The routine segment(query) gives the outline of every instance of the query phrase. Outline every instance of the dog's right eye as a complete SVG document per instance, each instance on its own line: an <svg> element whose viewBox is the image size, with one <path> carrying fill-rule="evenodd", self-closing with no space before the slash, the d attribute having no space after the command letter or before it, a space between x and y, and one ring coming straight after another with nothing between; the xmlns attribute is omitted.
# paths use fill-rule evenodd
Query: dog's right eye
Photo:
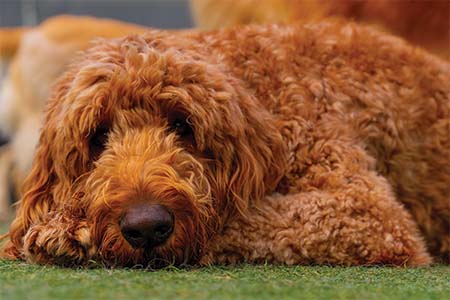
<svg viewBox="0 0 450 300"><path fill-rule="evenodd" d="M89 145L92 156L96 159L98 158L98 157L105 149L108 138L109 129L105 127L99 127L90 138L89 141Z"/></svg>
<svg viewBox="0 0 450 300"><path fill-rule="evenodd" d="M170 125L170 129L175 132L181 137L187 137L191 135L192 135L192 129L186 120L181 118L176 118L178 119L173 120Z"/></svg>

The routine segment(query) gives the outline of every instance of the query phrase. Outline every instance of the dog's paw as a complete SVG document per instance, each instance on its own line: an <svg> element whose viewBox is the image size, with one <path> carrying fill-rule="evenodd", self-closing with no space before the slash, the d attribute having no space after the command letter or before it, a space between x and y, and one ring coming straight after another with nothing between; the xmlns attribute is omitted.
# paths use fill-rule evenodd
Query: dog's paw
<svg viewBox="0 0 450 300"><path fill-rule="evenodd" d="M28 262L43 264L56 264L64 266L77 265L86 265L96 252L96 248L92 245L89 227L85 221L70 221L66 218L59 216L59 217L50 219L48 222L31 226L24 238L24 256Z"/></svg>

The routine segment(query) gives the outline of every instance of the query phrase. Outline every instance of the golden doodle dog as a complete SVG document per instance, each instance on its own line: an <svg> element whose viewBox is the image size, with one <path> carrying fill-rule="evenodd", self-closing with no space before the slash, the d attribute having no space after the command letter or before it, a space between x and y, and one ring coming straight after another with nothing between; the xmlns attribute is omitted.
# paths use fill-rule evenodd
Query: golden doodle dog
<svg viewBox="0 0 450 300"><path fill-rule="evenodd" d="M50 95L50 91L57 77L63 73L79 51L88 48L92 39L97 37L110 38L119 37L134 33L143 33L147 28L136 25L107 19L63 15L51 18L34 28L0 28L0 63L5 71L0 89L0 133L10 141L0 149L0 219L8 217L8 208L10 195L18 194L18 188L31 167L34 152L38 139L43 117L43 108Z"/></svg>
<svg viewBox="0 0 450 300"><path fill-rule="evenodd" d="M132 33L142 33L146 28L132 24L105 19L71 16L57 16L47 20L35 28L16 28L0 29L0 61L10 61L11 66L0 90L0 133L8 136L9 144L0 148L0 220L8 218L11 199L20 197L20 187L31 166L42 122L44 105L49 97L51 88L57 77L63 73L78 51L86 49L94 37L113 38ZM367 0L360 1L296 0L191 0L197 27L205 29L221 27L251 22L283 22L319 20L329 16L338 16L378 25L407 39L414 44L424 47L448 59L449 1L407 1Z"/></svg>
<svg viewBox="0 0 450 300"><path fill-rule="evenodd" d="M326 17L342 17L378 26L406 39L411 42L437 54L446 59L450 59L450 2L445 0L398 0L394 1L390 0L191 0L192 12L197 25L201 28L212 29L241 24L258 23L291 22L300 20L309 22L321 20Z"/></svg>
<svg viewBox="0 0 450 300"><path fill-rule="evenodd" d="M450 72L448 63L409 45L402 40L354 23L325 21L314 24L251 26L206 33L171 33L155 30L121 39L100 41L67 71L59 81L50 100L33 167L25 183L25 192L8 235L3 257L44 264L86 265L94 261L107 266L142 266L156 268L172 264L177 266L233 263L322 264L354 265L381 264L414 266L429 265L433 260L449 262L450 98Z"/></svg>

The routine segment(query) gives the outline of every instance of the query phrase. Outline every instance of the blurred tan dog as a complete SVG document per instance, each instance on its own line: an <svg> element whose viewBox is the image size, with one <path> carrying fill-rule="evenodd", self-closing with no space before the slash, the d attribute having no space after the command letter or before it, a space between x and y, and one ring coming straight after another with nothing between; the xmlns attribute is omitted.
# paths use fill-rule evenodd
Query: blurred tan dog
<svg viewBox="0 0 450 300"><path fill-rule="evenodd" d="M330 16L347 18L376 25L404 38L414 44L418 45L447 59L449 58L450 1L440 0L419 1L403 0L399 1L385 0L241 0L237 1L229 0L192 0L191 4L194 17L197 24L200 28L211 29L226 27L238 24L284 22L288 23L296 20L309 21L316 21Z"/></svg>
<svg viewBox="0 0 450 300"><path fill-rule="evenodd" d="M0 133L10 142L0 148L0 219L5 219L9 214L10 196L19 193L17 189L31 165L35 148L38 138L44 105L49 95L54 81L67 67L78 51L89 47L91 40L97 37L112 38L145 31L145 27L117 21L87 17L65 16L52 17L35 28L6 28L0 29L0 64L3 75L0 90Z"/></svg>

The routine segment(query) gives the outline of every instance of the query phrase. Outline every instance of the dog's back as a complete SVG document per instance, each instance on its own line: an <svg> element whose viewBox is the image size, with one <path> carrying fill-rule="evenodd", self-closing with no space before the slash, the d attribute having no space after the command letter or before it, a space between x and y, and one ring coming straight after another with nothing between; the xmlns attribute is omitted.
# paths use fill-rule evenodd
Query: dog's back
<svg viewBox="0 0 450 300"><path fill-rule="evenodd" d="M10 62L13 58L17 51L20 45L23 35L30 29L23 27L19 27L15 28L0 28L0 89L3 81L6 76L8 68Z"/></svg>
<svg viewBox="0 0 450 300"><path fill-rule="evenodd" d="M376 160L377 171L388 179L399 200L409 209L427 238L432 253L442 255L447 261L450 248L450 119L450 67L447 62L410 45L400 39L381 33L373 28L332 21L317 24L286 27L271 26L224 31L219 34L213 34L205 40L213 50L206 49L213 53L212 57L222 57L234 75L240 78L264 105L281 119L302 119L314 128L314 134L320 131L325 136L351 140L365 148ZM290 142L294 153L312 137L306 134L312 130L302 128L298 141ZM296 166L298 171L303 166Z"/></svg>
<svg viewBox="0 0 450 300"><path fill-rule="evenodd" d="M25 32L28 31L28 28L22 27L13 27L9 28L5 27L6 28L0 28L0 56L3 58L10 58L14 55L18 48L22 37Z"/></svg>

